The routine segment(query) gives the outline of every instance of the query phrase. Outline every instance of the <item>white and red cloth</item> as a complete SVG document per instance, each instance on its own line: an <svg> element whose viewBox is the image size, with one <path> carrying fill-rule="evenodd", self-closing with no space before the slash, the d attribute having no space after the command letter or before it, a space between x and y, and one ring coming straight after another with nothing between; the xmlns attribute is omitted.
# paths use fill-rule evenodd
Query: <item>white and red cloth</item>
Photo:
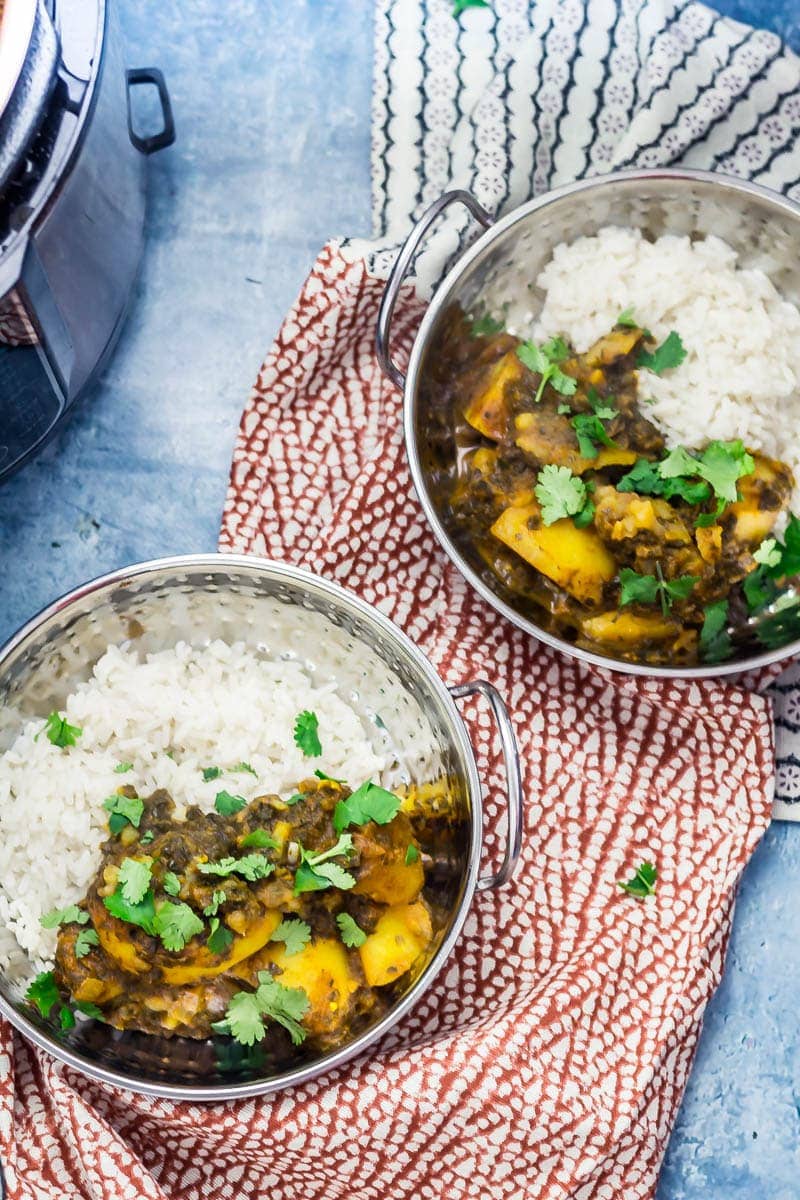
<svg viewBox="0 0 800 1200"><path fill-rule="evenodd" d="M614 166L616 153L592 155L592 134L631 143L622 96L627 96L642 139L654 137L668 93L692 119L697 156L729 165L716 141L730 115L725 144L741 139L755 118L743 107L742 88L765 106L763 82L797 89L797 63L771 38L722 22L696 4L503 1L451 23L451 0L382 0L377 17L378 65L374 114L377 223L383 242L325 247L265 361L241 421L219 547L295 562L348 586L392 618L422 647L447 683L488 677L509 702L525 763L525 828L521 866L509 887L477 895L457 947L430 991L383 1043L351 1063L297 1089L237 1104L196 1106L141 1098L88 1081L0 1025L0 1148L10 1200L90 1197L105 1200L232 1200L247 1197L298 1200L643 1200L655 1193L657 1174L694 1053L704 1010L721 974L738 878L769 819L775 777L770 700L746 686L642 680L589 669L534 642L495 613L469 588L438 547L412 490L401 434L401 398L375 364L373 335L388 247L405 233L411 213L474 163L476 193L485 203L500 200L485 180L512 178L504 203L518 202L534 187L549 186L584 153L582 172ZM502 777L490 719L479 707L465 709L488 793L485 862L497 859L502 843ZM658 864L657 896L642 904L616 887L645 859ZM424 304L409 287L399 303L395 329L398 355L408 349ZM521 121L500 144L482 117L500 104ZM429 251L427 270L456 243L452 229ZM539 107L540 121L527 127L523 94ZM692 76L709 103L689 104ZM673 137L662 162L682 154ZM591 101L597 110L591 122L579 116ZM668 134L684 126L674 111Z"/></svg>

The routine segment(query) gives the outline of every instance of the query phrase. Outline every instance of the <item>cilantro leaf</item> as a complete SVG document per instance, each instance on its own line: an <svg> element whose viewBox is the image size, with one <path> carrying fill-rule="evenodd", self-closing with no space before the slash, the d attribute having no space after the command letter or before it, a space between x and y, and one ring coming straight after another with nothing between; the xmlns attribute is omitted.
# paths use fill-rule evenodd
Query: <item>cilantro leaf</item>
<svg viewBox="0 0 800 1200"><path fill-rule="evenodd" d="M730 656L733 648L730 636L727 631L729 600L726 598L704 606L704 621L700 634L700 649L703 660L707 662L719 662Z"/></svg>
<svg viewBox="0 0 800 1200"><path fill-rule="evenodd" d="M216 915L220 906L227 898L224 890L214 890L209 904L203 910L204 915L211 917Z"/></svg>
<svg viewBox="0 0 800 1200"><path fill-rule="evenodd" d="M203 923L188 904L181 902L164 901L156 911L152 929L168 951L175 952L182 950L188 941L203 930Z"/></svg>
<svg viewBox="0 0 800 1200"><path fill-rule="evenodd" d="M570 422L576 434L579 451L582 457L590 459L597 457L600 444L612 447L617 445L609 436L598 413L582 413L573 417Z"/></svg>
<svg viewBox="0 0 800 1200"><path fill-rule="evenodd" d="M335 782L343 786L347 786L346 781L341 779L337 779L325 771L319 769L315 769L314 774L316 777L323 781Z"/></svg>
<svg viewBox="0 0 800 1200"><path fill-rule="evenodd" d="M687 599L696 584L699 580L698 576L685 575L672 580L664 580L661 585L662 589L670 600L682 601Z"/></svg>
<svg viewBox="0 0 800 1200"><path fill-rule="evenodd" d="M125 898L119 885L112 894L103 898L103 903L110 914L123 921L139 926L152 936L155 911L154 898L152 890L147 890L139 903L131 904Z"/></svg>
<svg viewBox="0 0 800 1200"><path fill-rule="evenodd" d="M306 757L319 757L322 753L322 748L318 734L319 721L315 713L305 710L296 717L294 729L294 741Z"/></svg>
<svg viewBox="0 0 800 1200"><path fill-rule="evenodd" d="M453 0L452 16L457 19L466 11L471 8L486 8L490 7L487 0Z"/></svg>
<svg viewBox="0 0 800 1200"><path fill-rule="evenodd" d="M288 806L292 806L302 801L306 798L304 793L295 793L284 801Z"/></svg>
<svg viewBox="0 0 800 1200"><path fill-rule="evenodd" d="M119 762L114 768L114 773L121 774L129 772L133 769L133 764L129 762Z"/></svg>
<svg viewBox="0 0 800 1200"><path fill-rule="evenodd" d="M726 505L725 498L719 498L715 509L710 512L704 512L698 515L695 521L695 527L700 528L704 528L712 526L716 524Z"/></svg>
<svg viewBox="0 0 800 1200"><path fill-rule="evenodd" d="M309 1009L309 1000L303 988L287 988L282 985L267 972L258 972L259 986L255 992L238 992L232 997L225 1014L225 1019L212 1025L215 1032L229 1034L237 1041L245 1045L252 1045L264 1038L266 1031L263 1018L269 1017L284 1026L288 1031L294 1044L300 1044L307 1035L299 1022Z"/></svg>
<svg viewBox="0 0 800 1200"><path fill-rule="evenodd" d="M240 858L227 857L216 862L197 863L197 868L200 873L211 875L226 876L237 874L251 882L267 877L275 869L263 854L251 854Z"/></svg>
<svg viewBox="0 0 800 1200"><path fill-rule="evenodd" d="M108 828L112 834L117 834L128 824L138 828L144 811L143 801L137 797L132 798L118 794L114 794L103 801L103 807L109 814Z"/></svg>
<svg viewBox="0 0 800 1200"><path fill-rule="evenodd" d="M579 513L576 514L573 519L574 523L577 528L584 528L590 524L595 516L596 506L592 500L588 500Z"/></svg>
<svg viewBox="0 0 800 1200"><path fill-rule="evenodd" d="M356 948L364 944L367 938L366 934L349 914L343 912L336 916L336 921L340 931L342 941L348 948Z"/></svg>
<svg viewBox="0 0 800 1200"><path fill-rule="evenodd" d="M711 496L711 489L707 483L701 480L693 481L679 477L662 478L659 464L640 457L631 469L616 485L618 491L650 495L663 496L668 499L679 498L690 504L701 504Z"/></svg>
<svg viewBox="0 0 800 1200"><path fill-rule="evenodd" d="M791 577L800 573L800 519L791 513L785 533L780 562L769 570L770 576L774 578Z"/></svg>
<svg viewBox="0 0 800 1200"><path fill-rule="evenodd" d="M175 896L179 895L181 888L181 883L179 878L173 871L166 871L162 879L162 887L165 892L171 896Z"/></svg>
<svg viewBox="0 0 800 1200"><path fill-rule="evenodd" d="M524 342L519 345L516 352L519 359L532 372L540 374L541 378L534 399L535 404L540 401L545 387L548 383L558 392L563 395L573 395L577 388L577 381L560 370L559 363L569 357L569 349L562 338L555 337L541 347L530 341Z"/></svg>
<svg viewBox="0 0 800 1200"><path fill-rule="evenodd" d="M768 577L766 565L762 563L742 580L742 588L750 614L770 603L774 599L776 592L776 587L773 581Z"/></svg>
<svg viewBox="0 0 800 1200"><path fill-rule="evenodd" d="M738 439L730 442L713 441L702 451L700 475L711 484L717 497L731 503L737 501L737 491L736 484L739 478L753 473L755 468L754 459L746 450L742 441Z"/></svg>
<svg viewBox="0 0 800 1200"><path fill-rule="evenodd" d="M38 1009L42 1017L46 1019L54 1005L62 1000L52 970L40 974L32 981L27 990L25 996L26 1000Z"/></svg>
<svg viewBox="0 0 800 1200"><path fill-rule="evenodd" d="M220 777L222 773L221 768L216 766L203 768L202 773L203 781L206 782L212 781Z"/></svg>
<svg viewBox="0 0 800 1200"><path fill-rule="evenodd" d="M629 568L621 568L619 575L621 589L620 596L620 605L622 606L632 603L652 603L656 601L659 591L659 581L655 576L647 575L642 575Z"/></svg>
<svg viewBox="0 0 800 1200"><path fill-rule="evenodd" d="M547 359L549 364L559 364L570 357L570 349L564 340L559 336L555 336L543 345L542 350Z"/></svg>
<svg viewBox="0 0 800 1200"><path fill-rule="evenodd" d="M347 890L355 886L356 880L352 874L333 862L328 862L312 868L316 876L328 881L329 885L343 890Z"/></svg>
<svg viewBox="0 0 800 1200"><path fill-rule="evenodd" d="M255 993L239 992L232 996L227 1008L224 1020L215 1023L211 1026L216 1032L229 1034L239 1043L250 1046L263 1039L266 1032L259 1004Z"/></svg>
<svg viewBox="0 0 800 1200"><path fill-rule="evenodd" d="M776 539L771 537L763 540L753 554L755 562L768 567L777 566L781 560L781 550Z"/></svg>
<svg viewBox="0 0 800 1200"><path fill-rule="evenodd" d="M249 763L242 761L232 768L233 773L248 773L257 777L257 773Z"/></svg>
<svg viewBox="0 0 800 1200"><path fill-rule="evenodd" d="M211 953L218 955L224 954L234 940L234 935L232 931L221 925L219 916L213 916L210 921L210 933L208 938L206 944Z"/></svg>
<svg viewBox="0 0 800 1200"><path fill-rule="evenodd" d="M622 890L638 899L644 899L655 893L655 887L657 879L657 869L652 863L642 862L628 882L618 881L618 885Z"/></svg>
<svg viewBox="0 0 800 1200"><path fill-rule="evenodd" d="M62 1032L66 1032L75 1027L76 1021L71 1009L67 1005L62 1004L59 1011L59 1023Z"/></svg>
<svg viewBox="0 0 800 1200"><path fill-rule="evenodd" d="M333 824L335 832L340 833L351 825L362 825L372 821L381 825L387 824L392 821L399 811L401 803L400 797L368 780L357 788L347 799L338 802L334 811Z"/></svg>
<svg viewBox="0 0 800 1200"><path fill-rule="evenodd" d="M38 733L34 740L38 740L41 732L45 732L48 739L53 745L62 748L76 745L77 739L81 736L83 731L81 727L68 725L67 719L54 710L48 716L43 730Z"/></svg>
<svg viewBox="0 0 800 1200"><path fill-rule="evenodd" d="M471 323L470 337L475 338L481 336L491 336L502 331L504 327L503 322L492 317L488 314L485 314Z"/></svg>
<svg viewBox="0 0 800 1200"><path fill-rule="evenodd" d="M283 942L285 946L285 952L287 957L293 956L301 952L311 939L311 928L305 921L298 919L283 919L270 937L270 942Z"/></svg>
<svg viewBox="0 0 800 1200"><path fill-rule="evenodd" d="M149 858L137 859L128 857L123 859L119 869L118 882L123 898L128 904L135 905L141 902L150 885L153 860Z"/></svg>
<svg viewBox="0 0 800 1200"><path fill-rule="evenodd" d="M342 834L335 845L324 851L310 852L301 847L301 861L295 875L294 895L298 895L308 891L324 890L332 886L345 890L354 887L356 880L350 873L338 865L328 861L332 857L349 853L352 848L352 837L348 834Z"/></svg>
<svg viewBox="0 0 800 1200"><path fill-rule="evenodd" d="M261 849L279 849L279 844L265 829L257 828L239 840L242 847L251 847Z"/></svg>
<svg viewBox="0 0 800 1200"><path fill-rule="evenodd" d="M232 795L227 790L222 790L216 794L215 801L215 808L221 815L230 816L235 814L240 811L246 806L247 802L245 798L237 795Z"/></svg>
<svg viewBox="0 0 800 1200"><path fill-rule="evenodd" d="M629 306L622 311L618 316L614 324L628 328L638 328L640 327L633 314L633 306Z"/></svg>
<svg viewBox="0 0 800 1200"><path fill-rule="evenodd" d="M675 331L671 331L663 343L652 352L641 350L637 358L637 366L647 369L658 375L662 374L665 370L674 368L680 365L688 355L679 334Z"/></svg>
<svg viewBox="0 0 800 1200"><path fill-rule="evenodd" d="M542 517L544 524L549 526L558 520L581 512L587 500L587 490L584 481L573 474L567 467L548 464L542 468L534 491L542 510Z"/></svg>
<svg viewBox="0 0 800 1200"><path fill-rule="evenodd" d="M76 923L83 925L89 921L89 914L75 905L70 905L62 909L54 909L43 915L40 919L41 928L50 929L55 928L61 924Z"/></svg>
<svg viewBox="0 0 800 1200"><path fill-rule="evenodd" d="M419 851L415 845L409 844L405 854L404 861L406 865L410 865L418 861L420 857Z"/></svg>
<svg viewBox="0 0 800 1200"><path fill-rule="evenodd" d="M91 1019L104 1020L102 1011L95 1003L84 1001L74 1001L75 1009Z"/></svg>
<svg viewBox="0 0 800 1200"><path fill-rule="evenodd" d="M516 352L519 359L528 369L535 373L544 374L550 366L550 362L544 350L531 341L526 341L519 345Z"/></svg>
<svg viewBox="0 0 800 1200"><path fill-rule="evenodd" d="M97 933L94 929L82 929L77 936L74 947L75 957L80 959L86 956L90 953L92 947L99 945L99 937Z"/></svg>
<svg viewBox="0 0 800 1200"><path fill-rule="evenodd" d="M307 863L301 861L295 874L294 887L294 895L296 896L304 893L325 890L333 886L332 881L318 873Z"/></svg>
<svg viewBox="0 0 800 1200"><path fill-rule="evenodd" d="M613 396L601 397L593 385L588 389L587 398L592 409L595 415L604 420L611 419L620 414L615 405L615 399Z"/></svg>
<svg viewBox="0 0 800 1200"><path fill-rule="evenodd" d="M140 841L142 845L148 844L154 840L154 832L151 830L147 830L141 838Z"/></svg>

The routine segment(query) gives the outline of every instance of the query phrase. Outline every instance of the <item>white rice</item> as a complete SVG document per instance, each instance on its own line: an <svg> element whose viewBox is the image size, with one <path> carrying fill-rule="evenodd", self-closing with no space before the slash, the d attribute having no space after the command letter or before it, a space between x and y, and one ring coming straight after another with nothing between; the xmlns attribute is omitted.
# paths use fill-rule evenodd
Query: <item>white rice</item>
<svg viewBox="0 0 800 1200"><path fill-rule="evenodd" d="M58 932L40 928L42 914L82 899L99 864L99 846L108 834L103 800L123 784L132 784L142 797L161 786L171 793L180 816L190 803L212 811L217 792L224 789L247 799L269 792L287 796L318 767L355 786L369 778L382 781L394 758L384 736L365 714L338 694L334 683L316 680L298 660L262 659L243 645L216 641L199 650L184 644L140 659L135 650L112 646L95 665L92 678L70 695L61 711L83 731L74 747L58 748L43 734L44 720L28 720L0 762L0 966L26 974L49 966ZM306 758L295 744L293 734L296 716L306 709L318 715L322 757ZM213 765L225 769L221 777L204 783L201 771ZM243 761L251 765L257 775L229 770ZM120 763L132 763L132 770L121 775L113 769Z"/></svg>
<svg viewBox="0 0 800 1200"><path fill-rule="evenodd" d="M644 412L660 426L669 444L700 448L710 440L741 438L750 449L758 449L789 464L796 479L792 508L800 510L800 310L782 298L763 270L738 268L735 250L715 236L692 242L688 237L665 235L651 243L637 230L606 226L597 235L558 245L536 281L536 290L545 293L543 306L535 322L532 312L510 312L507 323L513 333L539 341L561 334L581 353L611 328L622 310L631 307L638 324L650 329L660 343L673 329L679 333L688 353L682 365L659 376L644 370L640 371L639 394L656 402Z"/></svg>

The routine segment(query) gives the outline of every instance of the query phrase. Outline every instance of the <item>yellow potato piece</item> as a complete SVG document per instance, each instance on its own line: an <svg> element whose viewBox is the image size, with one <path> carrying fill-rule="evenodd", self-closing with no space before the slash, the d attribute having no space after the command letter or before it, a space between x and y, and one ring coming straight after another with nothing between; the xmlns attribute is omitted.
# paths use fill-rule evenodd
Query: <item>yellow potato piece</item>
<svg viewBox="0 0 800 1200"><path fill-rule="evenodd" d="M656 614L641 615L624 611L612 611L584 619L581 623L581 628L585 636L598 643L620 646L637 645L643 642L665 640L674 637L678 631L676 624Z"/></svg>
<svg viewBox="0 0 800 1200"><path fill-rule="evenodd" d="M540 508L535 503L527 506L507 508L492 526L491 533L535 568L558 584L582 602L600 603L603 585L613 579L616 573L616 562L592 528L578 529L570 518L561 519L548 526L536 524L531 529L527 523L532 519L536 522L541 521Z"/></svg>
<svg viewBox="0 0 800 1200"><path fill-rule="evenodd" d="M373 933L369 935L359 950L365 977L369 986L378 987L392 982L404 974L427 949L432 939L432 927L429 913L423 901L418 901L413 904L392 906L382 914Z"/></svg>
<svg viewBox="0 0 800 1200"><path fill-rule="evenodd" d="M478 390L473 396L464 414L468 423L485 436L494 440L500 440L505 433L509 418L509 412L504 393L507 384L522 379L525 370L515 351L510 351L490 367Z"/></svg>
<svg viewBox="0 0 800 1200"><path fill-rule="evenodd" d="M309 1009L303 1019L303 1024L311 1033L323 1033L333 1029L342 1022L342 1009L349 1006L350 998L359 986L359 982L351 970L346 949L339 940L323 938L313 941L297 954L287 955L285 947L277 947L270 955L271 960L282 972L276 977L283 986L291 988L303 988L309 1000Z"/></svg>
<svg viewBox="0 0 800 1200"><path fill-rule="evenodd" d="M602 337L591 346L586 354L586 361L591 366L604 366L631 352L641 337L641 330L635 329L618 329Z"/></svg>
<svg viewBox="0 0 800 1200"><path fill-rule="evenodd" d="M281 913L267 910L261 919L251 925L243 936L236 937L230 946L227 954L223 958L213 955L204 944L196 950L189 962L164 967L162 972L164 981L172 985L183 985L222 974L235 964L249 957L265 945L281 921Z"/></svg>
<svg viewBox="0 0 800 1200"><path fill-rule="evenodd" d="M422 889L425 879L421 860L412 863L396 862L384 863L362 872L356 885L353 889L354 894L365 895L378 902L390 904L407 903L415 899Z"/></svg>
<svg viewBox="0 0 800 1200"><path fill-rule="evenodd" d="M737 487L742 499L730 505L729 511L734 514L735 522L732 532L737 541L749 546L756 546L771 533L778 517L788 506L793 479L786 465L756 452L753 456L755 465L753 473L738 480Z"/></svg>

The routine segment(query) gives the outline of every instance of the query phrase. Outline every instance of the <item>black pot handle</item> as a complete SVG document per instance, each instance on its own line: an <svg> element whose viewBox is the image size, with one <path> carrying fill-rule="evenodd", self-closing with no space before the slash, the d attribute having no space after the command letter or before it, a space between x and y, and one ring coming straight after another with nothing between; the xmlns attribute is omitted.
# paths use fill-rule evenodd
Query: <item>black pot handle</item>
<svg viewBox="0 0 800 1200"><path fill-rule="evenodd" d="M128 69L126 73L127 93L128 129L131 142L142 154L149 155L172 144L175 139L175 126L171 102L163 73L158 68L147 67L143 68ZM163 118L163 127L160 132L149 137L142 137L135 132L132 121L131 98L131 88L141 84L153 84L158 92Z"/></svg>

